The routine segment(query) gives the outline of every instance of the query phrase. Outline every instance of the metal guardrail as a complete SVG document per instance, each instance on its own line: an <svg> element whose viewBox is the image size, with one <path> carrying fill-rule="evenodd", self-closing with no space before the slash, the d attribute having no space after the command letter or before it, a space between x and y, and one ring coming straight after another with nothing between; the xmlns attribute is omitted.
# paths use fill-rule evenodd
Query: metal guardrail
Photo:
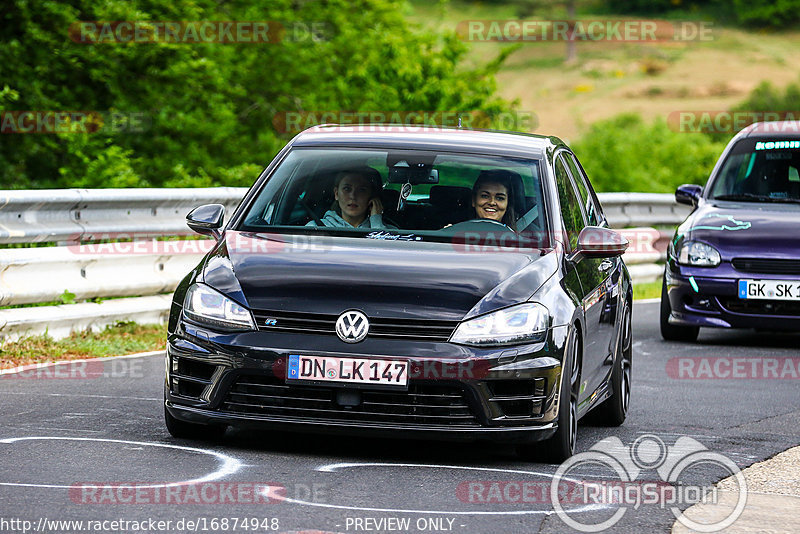
<svg viewBox="0 0 800 534"><path fill-rule="evenodd" d="M74 330L101 327L119 320L164 321L169 311L169 297L159 294L173 291L179 281L200 259L213 242L200 240L176 242L182 244L180 251L171 250L168 242L144 241L157 247L138 249L136 243L116 243L110 251L107 245L79 245L83 241L191 234L185 223L185 216L192 208L205 203L222 203L229 214L238 204L247 188L224 188L192 189L141 189L0 191L0 243L60 242L62 246L11 249L0 249L0 306L55 301L66 289L78 300L100 297L145 296L92 303L0 310L0 338L14 339L26 334L48 333L59 338ZM672 195L629 193L607 193L598 195L612 227L674 225L682 221L689 209L676 205ZM655 244L661 235L650 227L623 230L633 244L624 258L634 279L638 281L658 280L663 270L657 263L664 255Z"/></svg>
<svg viewBox="0 0 800 534"><path fill-rule="evenodd" d="M229 213L235 208L246 192L246 188L221 187L217 188L181 188L23 190L0 191L0 243L74 242L95 240L127 234L148 235L184 235L190 233L185 223L185 216L193 207L208 203L223 203Z"/></svg>
<svg viewBox="0 0 800 534"><path fill-rule="evenodd" d="M674 226L679 224L687 217L691 210L689 206L677 204L673 194L639 193L600 193L598 196L610 225L615 228L624 228L632 226Z"/></svg>

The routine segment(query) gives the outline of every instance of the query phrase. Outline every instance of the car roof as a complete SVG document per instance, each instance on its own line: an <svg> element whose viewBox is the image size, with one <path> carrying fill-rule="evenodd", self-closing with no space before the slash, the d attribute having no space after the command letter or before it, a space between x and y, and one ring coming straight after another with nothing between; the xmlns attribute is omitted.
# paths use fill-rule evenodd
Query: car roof
<svg viewBox="0 0 800 534"><path fill-rule="evenodd" d="M291 146L316 147L331 147L336 146L366 148L384 148L455 151L465 153L475 153L539 158L558 147L567 147L558 137L513 132L436 127L417 125L364 124L366 125L321 125L310 128L297 135L291 142Z"/></svg>
<svg viewBox="0 0 800 534"><path fill-rule="evenodd" d="M743 129L740 133L740 137L753 138L774 138L778 136L785 138L800 139L800 121L769 121L754 123Z"/></svg>

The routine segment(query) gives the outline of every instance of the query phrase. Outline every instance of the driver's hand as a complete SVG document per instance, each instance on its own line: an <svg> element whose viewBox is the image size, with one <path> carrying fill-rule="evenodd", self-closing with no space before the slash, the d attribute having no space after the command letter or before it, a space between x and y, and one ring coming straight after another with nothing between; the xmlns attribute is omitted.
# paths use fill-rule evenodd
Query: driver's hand
<svg viewBox="0 0 800 534"><path fill-rule="evenodd" d="M375 197L371 199L369 204L370 208L370 215L382 215L383 211L384 211L383 206L381 201L379 197Z"/></svg>

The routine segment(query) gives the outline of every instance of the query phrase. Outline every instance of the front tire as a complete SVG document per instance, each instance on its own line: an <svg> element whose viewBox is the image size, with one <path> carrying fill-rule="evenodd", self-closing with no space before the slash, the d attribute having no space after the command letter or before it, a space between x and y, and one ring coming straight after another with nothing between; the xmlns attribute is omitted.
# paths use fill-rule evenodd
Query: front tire
<svg viewBox="0 0 800 534"><path fill-rule="evenodd" d="M669 318L671 314L671 307L667 293L666 286L666 279L662 285L660 312L660 330L663 339L669 341L678 341L691 342L696 341L699 333L699 327L673 325L669 323Z"/></svg>
<svg viewBox="0 0 800 534"><path fill-rule="evenodd" d="M567 342L562 371L561 383L559 393L559 403L557 423L558 427L556 432L553 436L542 442L522 446L519 450L521 456L526 458L539 459L549 463L560 464L575 454L577 435L577 422L578 398L580 386L580 346L577 329L573 329Z"/></svg>
<svg viewBox="0 0 800 534"><path fill-rule="evenodd" d="M621 326L621 330L617 347L617 352L611 376L611 385L612 395L594 410L592 419L600 425L607 426L619 426L623 424L626 418L630 402L632 363L632 338L631 317L632 313L631 302L627 302L625 308Z"/></svg>
<svg viewBox="0 0 800 534"><path fill-rule="evenodd" d="M178 419L171 415L165 405L164 410L165 424L169 433L175 438L184 439L203 439L210 440L219 439L224 433L227 427L218 425L209 425L186 422Z"/></svg>

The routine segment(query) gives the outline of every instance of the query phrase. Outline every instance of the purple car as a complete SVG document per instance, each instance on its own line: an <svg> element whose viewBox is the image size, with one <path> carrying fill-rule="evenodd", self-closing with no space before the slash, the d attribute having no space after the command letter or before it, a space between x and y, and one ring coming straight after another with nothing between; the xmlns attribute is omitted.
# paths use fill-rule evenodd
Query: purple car
<svg viewBox="0 0 800 534"><path fill-rule="evenodd" d="M697 338L700 327L747 328L797 331L800 326L800 121L755 123L737 134L728 145L716 165L705 188L698 185L681 185L674 194L678 202L694 206L694 210L678 228L669 246L661 300L660 326L663 339L690 342Z"/></svg>

